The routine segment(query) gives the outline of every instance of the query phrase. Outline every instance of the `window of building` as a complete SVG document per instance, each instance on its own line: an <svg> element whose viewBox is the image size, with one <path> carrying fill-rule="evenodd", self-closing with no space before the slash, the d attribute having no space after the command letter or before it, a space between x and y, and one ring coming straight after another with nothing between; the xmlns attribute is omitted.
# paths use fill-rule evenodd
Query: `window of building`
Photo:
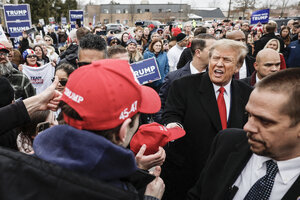
<svg viewBox="0 0 300 200"><path fill-rule="evenodd" d="M125 25L129 24L128 23L128 20L124 20L123 23Z"/></svg>
<svg viewBox="0 0 300 200"><path fill-rule="evenodd" d="M121 10L120 9L116 9L116 13L119 14L121 13Z"/></svg>
<svg viewBox="0 0 300 200"><path fill-rule="evenodd" d="M109 19L104 19L104 24L108 24L109 23Z"/></svg>
<svg viewBox="0 0 300 200"><path fill-rule="evenodd" d="M142 13L141 9L137 9L137 13Z"/></svg>
<svg viewBox="0 0 300 200"><path fill-rule="evenodd" d="M109 10L108 9L104 9L103 12L104 14L108 14L109 12Z"/></svg>
<svg viewBox="0 0 300 200"><path fill-rule="evenodd" d="M150 10L149 9L145 9L145 12L150 12Z"/></svg>
<svg viewBox="0 0 300 200"><path fill-rule="evenodd" d="M123 13L128 13L128 9L123 9Z"/></svg>
<svg viewBox="0 0 300 200"><path fill-rule="evenodd" d="M158 12L161 13L162 11L162 9L159 9Z"/></svg>

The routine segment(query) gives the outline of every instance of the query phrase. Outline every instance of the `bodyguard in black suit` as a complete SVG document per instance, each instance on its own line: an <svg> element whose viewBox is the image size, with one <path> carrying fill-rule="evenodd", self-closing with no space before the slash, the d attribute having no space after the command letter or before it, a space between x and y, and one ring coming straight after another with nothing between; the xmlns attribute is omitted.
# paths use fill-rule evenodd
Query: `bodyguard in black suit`
<svg viewBox="0 0 300 200"><path fill-rule="evenodd" d="M196 182L208 156L210 147L214 137L222 128L222 122L218 107L217 98L220 92L215 91L223 85L226 89L229 99L225 99L227 112L226 111L227 123L227 127L233 127L242 128L247 119L244 108L252 90L250 86L236 80L232 80L232 75L238 71L247 53L247 49L245 45L239 42L225 39L216 42L210 50L209 67L209 72L185 77L174 81L170 89L163 115L163 119L168 128L176 125L183 126L186 131L186 136L168 144L166 148L166 160L162 168L162 176L166 186L165 199L180 200L185 199L186 193Z"/></svg>
<svg viewBox="0 0 300 200"><path fill-rule="evenodd" d="M184 67L169 73L168 74L165 78L162 87L160 88L159 95L161 99L161 108L160 112L156 115L156 120L157 122L161 122L161 116L164 109L166 100L168 95L169 89L174 80L193 74L200 73L206 71L206 70L208 63L208 51L212 44L216 41L215 38L210 35L206 34L201 34L197 36L193 40L190 47L193 56L192 61L188 62Z"/></svg>
<svg viewBox="0 0 300 200"><path fill-rule="evenodd" d="M300 104L296 101L300 99L300 94L299 90L300 82L300 69L288 69L271 75L266 77L257 84L249 99L246 109L249 114L249 119L244 127L244 131L240 129L227 129L220 132L213 142L209 157L205 166L197 183L190 191L187 200L211 200L244 199L248 200L250 195L252 199L289 200L297 200L300 196L300 111ZM273 162L275 166L273 176L268 173L268 162ZM259 187L257 183L265 182L264 187ZM260 179L267 175L268 179Z"/></svg>

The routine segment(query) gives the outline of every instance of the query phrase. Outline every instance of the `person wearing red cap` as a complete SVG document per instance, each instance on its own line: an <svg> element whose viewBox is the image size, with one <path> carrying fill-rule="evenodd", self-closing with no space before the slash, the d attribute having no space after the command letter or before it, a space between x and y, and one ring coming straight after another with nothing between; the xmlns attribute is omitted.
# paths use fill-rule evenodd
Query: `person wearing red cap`
<svg viewBox="0 0 300 200"><path fill-rule="evenodd" d="M65 121L67 125L59 125L46 130L35 138L33 146L34 150L36 156L42 159L79 173L84 174L94 179L98 179L115 188L132 192L138 189L138 185L134 185L135 189L133 189L130 179L133 175L143 182L143 186L147 185L154 178L156 179L147 186L144 199L161 199L164 191L164 184L162 179L138 171L134 155L130 150L125 148L129 143L138 126L139 118L139 113L156 113L160 108L160 99L156 92L152 89L146 86L142 86L137 83L127 61L106 59L94 62L90 65L79 68L72 73L69 78L62 96L60 105ZM155 174L159 175L160 169L156 167Z"/></svg>

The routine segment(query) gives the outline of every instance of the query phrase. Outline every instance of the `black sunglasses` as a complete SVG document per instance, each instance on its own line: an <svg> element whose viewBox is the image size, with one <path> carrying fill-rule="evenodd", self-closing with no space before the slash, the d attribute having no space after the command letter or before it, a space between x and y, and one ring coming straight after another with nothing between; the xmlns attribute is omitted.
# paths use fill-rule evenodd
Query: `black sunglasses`
<svg viewBox="0 0 300 200"><path fill-rule="evenodd" d="M67 82L67 80L60 80L59 83L63 86L65 86ZM54 77L50 80L52 80L53 83L55 79Z"/></svg>
<svg viewBox="0 0 300 200"><path fill-rule="evenodd" d="M35 55L28 55L27 58L37 58L37 56Z"/></svg>

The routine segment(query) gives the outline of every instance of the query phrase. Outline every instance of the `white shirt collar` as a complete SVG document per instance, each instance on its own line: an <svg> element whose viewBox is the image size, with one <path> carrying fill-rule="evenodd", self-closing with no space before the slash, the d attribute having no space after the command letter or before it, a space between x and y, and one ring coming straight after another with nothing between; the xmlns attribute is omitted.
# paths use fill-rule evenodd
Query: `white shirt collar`
<svg viewBox="0 0 300 200"><path fill-rule="evenodd" d="M295 158L283 161L278 161L274 160L272 161L276 162L279 170L279 174L284 184L286 184L292 179L295 177L300 175L300 157L297 157ZM258 169L262 168L265 162L272 159L270 159L270 158L253 154L255 160L256 158L258 165L257 164L257 169Z"/></svg>
<svg viewBox="0 0 300 200"><path fill-rule="evenodd" d="M192 64L192 62L190 62L190 68L191 74L195 74L203 72L206 72L206 69L202 70L204 71L199 72L198 69L195 68Z"/></svg>
<svg viewBox="0 0 300 200"><path fill-rule="evenodd" d="M257 72L256 74L256 82L257 84L260 80L258 77Z"/></svg>
<svg viewBox="0 0 300 200"><path fill-rule="evenodd" d="M230 80L230 82L224 86L223 86L225 89L225 93L223 93L229 95L231 91L231 81L233 80ZM218 91L221 86L215 85L213 82L213 86L214 88L215 94L218 94L219 91Z"/></svg>

